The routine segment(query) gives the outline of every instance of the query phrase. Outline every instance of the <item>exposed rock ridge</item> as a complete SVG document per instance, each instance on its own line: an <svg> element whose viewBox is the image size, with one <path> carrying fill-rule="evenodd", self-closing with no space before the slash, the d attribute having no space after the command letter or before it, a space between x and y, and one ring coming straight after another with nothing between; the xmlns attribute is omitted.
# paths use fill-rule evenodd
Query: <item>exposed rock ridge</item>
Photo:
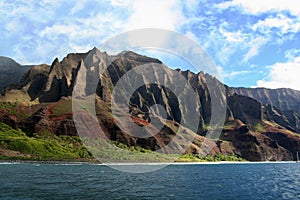
<svg viewBox="0 0 300 200"><path fill-rule="evenodd" d="M181 121L189 121L181 115L182 111L188 110L188 104L180 104L180 101L190 102L197 100L187 97L179 100L174 93L187 94L187 89L181 85L173 90L165 85L175 85L178 76L183 76L193 89L199 100L197 107L193 112L199 113L200 123L198 129L193 131L198 134L187 153L194 153L201 154L201 147L208 130L215 127L208 127L212 116L212 105L216 103L227 110L226 125L221 136L211 154L235 154L250 160L289 160L293 158L295 150L300 150L297 145L300 141L299 137L290 132L300 132L299 126L300 122L297 112L297 107L300 97L299 92L287 89L278 90L231 88L225 86L213 76L200 72L196 74L190 71L172 70L168 68L160 60L140 55L130 51L125 51L113 56L94 48L90 51L82 54L69 54L61 61L55 59L51 65L42 65L32 66L19 83L11 85L4 90L2 100L14 102L17 98L24 102L36 104L41 107L29 117L16 122L8 115L3 116L3 120L28 132L39 132L43 130L48 130L54 134L59 135L64 134L73 135L77 134L72 115L72 109L67 107L71 105L70 97L74 92L74 88L76 83L76 95L86 96L97 93L97 115L100 124L104 126L106 136L113 140L119 141L128 145L141 146L148 149L157 150L170 142L176 133ZM123 76L130 71L136 74L136 80L129 80L129 87L134 87L131 81L146 80L148 77L138 71L138 66L145 67L145 63L151 66L160 65L165 76L152 72L151 77L162 84L146 84L135 90L130 99L129 114L134 122L140 126L151 126L149 110L153 104L160 104L166 111L166 117L163 128L158 135L148 138L141 138L133 137L122 131L117 125L111 114L111 98L113 89ZM177 142L174 147L179 150L183 147ZM63 113L53 111L56 110L68 110ZM124 97L125 93L119 93L120 97ZM192 132L187 125L188 134Z"/></svg>

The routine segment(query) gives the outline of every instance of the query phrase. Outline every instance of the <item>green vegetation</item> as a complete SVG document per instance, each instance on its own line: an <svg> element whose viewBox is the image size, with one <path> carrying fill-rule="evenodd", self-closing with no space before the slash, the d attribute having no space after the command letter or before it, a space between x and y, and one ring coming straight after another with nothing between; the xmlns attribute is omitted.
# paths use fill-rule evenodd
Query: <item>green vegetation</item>
<svg viewBox="0 0 300 200"><path fill-rule="evenodd" d="M74 161L78 160L83 161L95 161L95 160L83 145L81 140L79 137L63 136L56 136L48 131L44 131L40 133L35 133L30 137L20 130L16 130L5 124L0 122L0 159L41 160L57 160ZM158 153L140 147L132 146L128 146L122 143L116 142L109 142L109 143L102 139L98 139L89 143L91 153L102 162L174 162L172 161L181 162L194 162L217 161L242 161L242 159L232 155L226 155L208 156L202 157L198 155L186 154L187 155L167 154Z"/></svg>
<svg viewBox="0 0 300 200"><path fill-rule="evenodd" d="M94 155L100 160L104 162L175 162L208 162L231 161L245 161L245 160L234 155L227 155L205 156L201 156L197 154L186 154L182 155L174 154L164 154L151 151L140 147L128 146L124 144L117 142L112 142L110 145L102 140L98 140L94 143L90 145L95 147L91 148ZM99 145L94 146L96 142Z"/></svg>
<svg viewBox="0 0 300 200"><path fill-rule="evenodd" d="M88 152L87 149L82 146L78 137L73 137L65 136L59 137L47 132L31 137L26 136L25 133L20 130L16 130L3 123L0 123L0 147L2 154L0 158L5 159L18 159L41 160L67 160L86 159L90 159L92 158Z"/></svg>
<svg viewBox="0 0 300 200"><path fill-rule="evenodd" d="M223 129L225 130L232 129L236 126L236 121L227 121L224 125Z"/></svg>
<svg viewBox="0 0 300 200"><path fill-rule="evenodd" d="M24 119L28 117L29 116L28 112L25 112L21 109L23 109L22 105L21 107L18 101L14 101L16 102L0 102L0 112L5 113L9 115L13 115L18 117L20 119Z"/></svg>
<svg viewBox="0 0 300 200"><path fill-rule="evenodd" d="M99 140L94 141L89 145L89 149L94 156L101 161L109 163L110 162L173 162L179 156L177 155L163 154L144 149L140 147L128 146L124 144L117 142L108 142L101 139L97 139Z"/></svg>
<svg viewBox="0 0 300 200"><path fill-rule="evenodd" d="M56 103L55 104L51 110L52 116L60 116L68 113L72 113L72 104L71 100L62 100Z"/></svg>
<svg viewBox="0 0 300 200"><path fill-rule="evenodd" d="M1 111L5 111L8 113L6 114L13 115L17 115L19 114L17 110L18 105L15 101L14 103L8 102L0 102L0 109Z"/></svg>
<svg viewBox="0 0 300 200"><path fill-rule="evenodd" d="M0 102L0 109L7 109L16 108L17 107L17 103L15 101L14 103L8 102Z"/></svg>
<svg viewBox="0 0 300 200"><path fill-rule="evenodd" d="M255 131L260 132L260 133L265 132L265 128L266 128L263 124L259 123L255 125L254 128Z"/></svg>
<svg viewBox="0 0 300 200"><path fill-rule="evenodd" d="M38 103L38 99L32 100L28 94L28 93L21 90L12 90L8 92L2 97L2 101L5 102L13 102L18 104L24 102L25 102L29 105L33 105Z"/></svg>
<svg viewBox="0 0 300 200"><path fill-rule="evenodd" d="M236 156L237 155L226 155L220 154L213 156L209 156L209 155L202 157L204 156L190 154L186 154L181 156L177 159L177 162L212 162L229 161L245 161L245 160L241 158Z"/></svg>

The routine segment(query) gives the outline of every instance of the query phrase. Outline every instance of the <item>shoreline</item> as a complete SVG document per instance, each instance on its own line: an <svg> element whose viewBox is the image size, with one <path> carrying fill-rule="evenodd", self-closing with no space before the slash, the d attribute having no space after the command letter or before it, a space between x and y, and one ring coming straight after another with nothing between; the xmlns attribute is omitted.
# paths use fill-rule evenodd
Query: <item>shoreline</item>
<svg viewBox="0 0 300 200"><path fill-rule="evenodd" d="M6 163L10 164L8 163L14 164L12 163L18 164L16 163L23 164L21 163L32 164L64 164L96 164L103 164L99 161L77 161L59 160L0 160L0 164Z"/></svg>
<svg viewBox="0 0 300 200"><path fill-rule="evenodd" d="M233 164L280 164L297 163L297 161L228 161L206 162L142 162L136 162L138 163L130 162L125 162L107 163L103 163L99 161L92 162L90 161L73 161L51 160L46 161L32 160L0 160L0 164L35 164L56 165L96 165L111 166L132 165L212 165Z"/></svg>

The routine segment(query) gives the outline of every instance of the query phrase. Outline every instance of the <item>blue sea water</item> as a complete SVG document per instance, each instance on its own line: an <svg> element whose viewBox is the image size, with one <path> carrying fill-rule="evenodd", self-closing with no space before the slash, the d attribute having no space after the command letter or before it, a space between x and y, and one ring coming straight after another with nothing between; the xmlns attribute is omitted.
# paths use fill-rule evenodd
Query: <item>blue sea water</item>
<svg viewBox="0 0 300 200"><path fill-rule="evenodd" d="M137 174L121 172L104 165L79 164L74 165L37 164L23 163L15 164L3 163L0 166L0 198L3 199L215 199L300 199L300 163L282 163L244 164L217 164L201 165L197 164L171 165L155 172Z"/></svg>

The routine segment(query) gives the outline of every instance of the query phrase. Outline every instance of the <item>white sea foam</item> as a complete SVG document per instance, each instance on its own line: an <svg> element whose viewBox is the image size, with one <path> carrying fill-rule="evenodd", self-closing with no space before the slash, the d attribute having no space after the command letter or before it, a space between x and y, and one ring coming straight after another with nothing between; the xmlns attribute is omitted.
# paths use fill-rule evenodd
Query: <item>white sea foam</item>
<svg viewBox="0 0 300 200"><path fill-rule="evenodd" d="M240 162L230 161L222 161L218 162L179 162L161 163L111 163L95 164L92 165L109 165L113 166L132 165L210 165L229 164L282 164L297 163L294 161L272 161L256 162L244 161Z"/></svg>
<svg viewBox="0 0 300 200"><path fill-rule="evenodd" d="M21 164L20 162L0 162L0 165L8 165Z"/></svg>
<svg viewBox="0 0 300 200"><path fill-rule="evenodd" d="M78 162L63 163L43 162L16 162L14 161L10 162L6 162L8 161L2 162L0 160L0 165L5 165L26 164L32 164L38 166L42 165L43 164L52 164L58 166L72 166L89 165L110 166L121 166L142 165L210 165L231 164L291 164L298 163L295 161L272 161L256 162L244 161L240 162L230 161L208 162L166 162L162 163L158 162L158 163L153 162L145 163L135 163L131 162L125 163L127 162L121 163L98 163Z"/></svg>

